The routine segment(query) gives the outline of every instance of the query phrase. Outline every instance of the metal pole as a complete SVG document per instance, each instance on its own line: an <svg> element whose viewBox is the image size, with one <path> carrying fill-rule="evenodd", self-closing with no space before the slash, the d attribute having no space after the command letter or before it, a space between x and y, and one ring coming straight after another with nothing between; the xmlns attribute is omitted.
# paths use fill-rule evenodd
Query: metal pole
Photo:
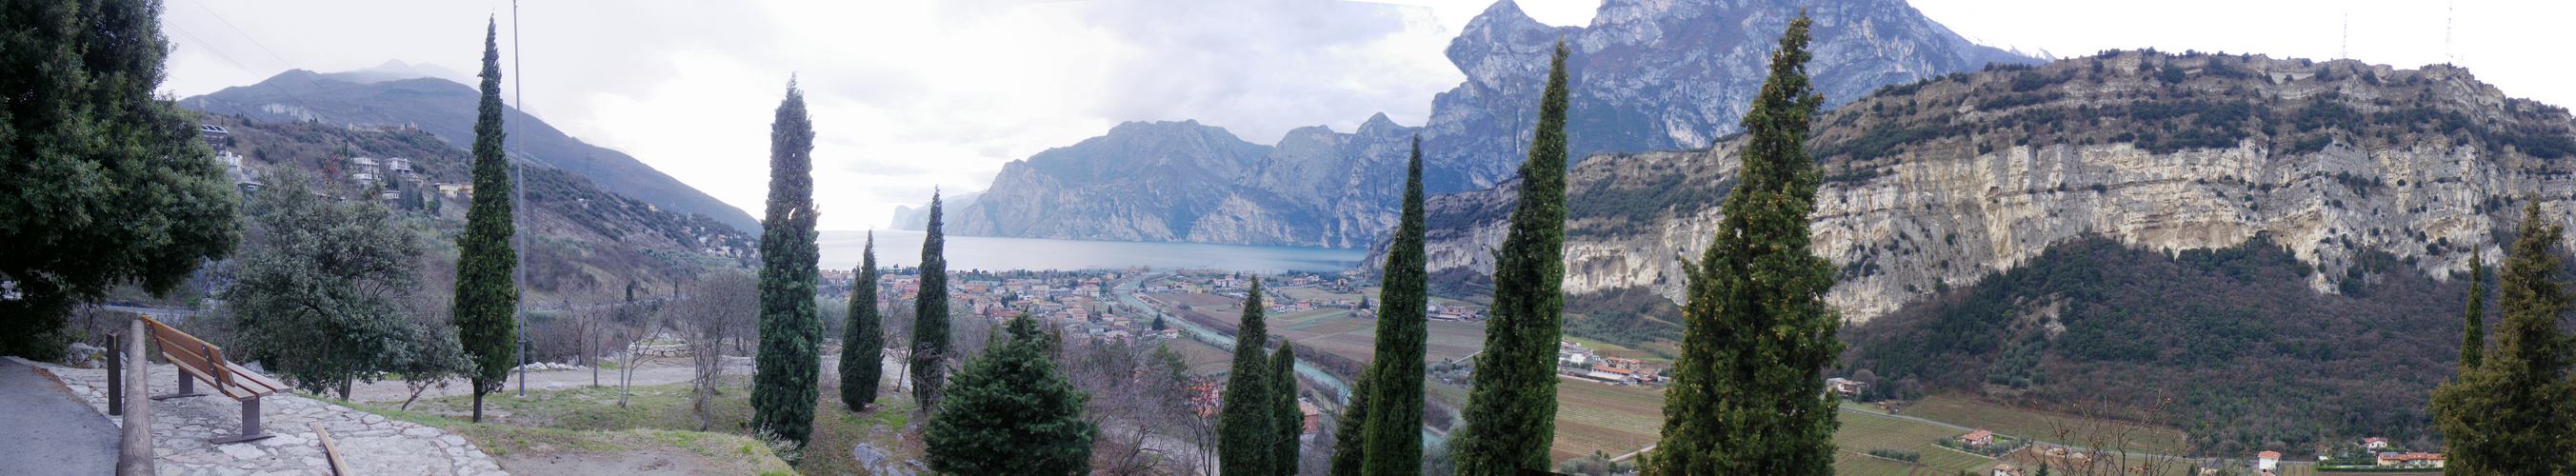
<svg viewBox="0 0 2576 476"><path fill-rule="evenodd" d="M524 231L520 229L519 218L526 212L523 189L524 176L521 172L524 166L517 162L512 162L512 179L514 260L519 261L514 267L514 283L520 298L514 310L516 319L520 378L517 397L526 397L527 352L525 294ZM517 74L513 76L513 92L517 97L518 106L524 115L524 98L523 79L524 71L520 66L520 34L517 1L512 2L513 10L513 70ZM519 121L509 121L515 131Z"/></svg>

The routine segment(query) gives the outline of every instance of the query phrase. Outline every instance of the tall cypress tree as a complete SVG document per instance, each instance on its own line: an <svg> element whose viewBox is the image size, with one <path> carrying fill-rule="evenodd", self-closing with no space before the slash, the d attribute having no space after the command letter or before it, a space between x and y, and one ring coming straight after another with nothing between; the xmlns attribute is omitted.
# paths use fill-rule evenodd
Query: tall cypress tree
<svg viewBox="0 0 2576 476"><path fill-rule="evenodd" d="M512 276L517 263L517 253L508 242L515 232L511 198L512 186L503 149L503 106L499 96L500 70L497 64L497 20L487 25L487 38L480 84L481 93L473 146L472 178L474 187L464 232L458 237L459 257L451 313L466 352L473 356L475 364L471 380L474 398L473 421L480 422L484 396L500 390L517 358L515 314L520 297Z"/></svg>
<svg viewBox="0 0 2576 476"><path fill-rule="evenodd" d="M2466 368L2455 382L2435 389L2432 408L2450 451L2446 472L2482 475L2558 475L2576 469L2576 412L2565 403L2576 399L2576 390L2565 375L2570 365L2570 340L2557 329L2556 321L2570 309L2566 283L2554 279L2563 268L2554 252L2562 237L2562 226L2545 223L2533 198L2499 279L2501 317L2496 337L2497 348L2483 356L2481 366Z"/></svg>
<svg viewBox="0 0 2576 476"><path fill-rule="evenodd" d="M1769 78L1743 122L1751 139L1742 150L1741 181L1722 207L1725 215L1716 237L1699 264L1686 266L1689 282L1682 355L1677 359L1674 386L1666 393L1664 434L1649 469L1655 475L1770 474L1831 474L1835 402L1822 388L1822 372L1840 352L1837 315L1822 300L1832 284L1830 263L1812 253L1808 219L1820 179L1803 147L1810 117L1822 102L1803 73L1810 22L1803 13L1789 24L1771 58Z"/></svg>
<svg viewBox="0 0 2576 476"><path fill-rule="evenodd" d="M1364 473L1372 475L1396 476L1421 474L1421 428L1424 412L1423 379L1427 347L1427 278L1425 242L1426 227L1425 196L1422 181L1423 164L1419 136L1414 137L1400 222L1385 264L1381 298L1385 301L1376 331L1372 377L1378 379L1370 388L1379 394L1369 399L1379 406L1369 414Z"/></svg>
<svg viewBox="0 0 2576 476"><path fill-rule="evenodd" d="M1228 476L1269 476L1273 475L1272 453L1266 444L1275 437L1274 418L1270 415L1273 381L1271 367L1264 355L1267 333L1260 280L1256 275L1247 295L1239 322L1233 358L1217 423L1220 474Z"/></svg>
<svg viewBox="0 0 2576 476"><path fill-rule="evenodd" d="M2489 272L2482 264L2482 257L2474 251L2471 255L2471 284L2464 318L2465 324L2458 366L2462 374L2481 365L2484 353L2485 331L2483 322L2485 293L2483 287Z"/></svg>
<svg viewBox="0 0 2576 476"><path fill-rule="evenodd" d="M1327 474L1331 476L1356 476L1361 474L1367 451L1367 439L1365 435L1368 427L1370 400L1375 393L1374 386L1378 366L1372 365L1354 382L1351 394L1336 422L1334 435L1335 439Z"/></svg>
<svg viewBox="0 0 2576 476"><path fill-rule="evenodd" d="M812 201L811 155L814 133L801 92L792 78L784 100L776 110L772 133L770 192L760 245L763 263L760 278L761 306L759 343L751 402L754 409L753 425L801 445L809 437L819 392L820 346L823 333L814 297L819 277L816 214Z"/></svg>
<svg viewBox="0 0 2576 476"><path fill-rule="evenodd" d="M936 411L945 379L946 354L950 347L950 331L944 253L944 240L942 228L942 205L936 189L929 208L920 265L916 269L919 278L915 304L914 346L911 356L915 400L924 412Z"/></svg>
<svg viewBox="0 0 2576 476"><path fill-rule="evenodd" d="M1299 438L1303 431L1303 418L1298 395L1298 378L1294 370L1294 344L1283 340L1282 345L1272 354L1270 362L1273 381L1270 413L1275 437L1267 447L1272 451L1271 463L1277 476L1294 476L1298 475L1301 444Z"/></svg>
<svg viewBox="0 0 2576 476"><path fill-rule="evenodd" d="M843 349L839 364L841 398L851 411L860 411L865 406L874 402L879 392L879 381L882 376L883 332L877 293L878 272L873 250L873 231L868 233L860 269L856 270L849 302L849 313L843 339Z"/></svg>
<svg viewBox="0 0 2576 476"><path fill-rule="evenodd" d="M1495 253L1494 302L1486 329L1488 337L1474 369L1473 386L1452 454L1459 474L1471 476L1506 475L1548 470L1556 409L1555 351L1561 332L1564 222L1565 218L1566 114L1569 97L1565 61L1570 52L1560 39L1555 49L1530 154L1518 171L1523 181L1506 240ZM1389 313L1397 312L1397 302L1383 306Z"/></svg>

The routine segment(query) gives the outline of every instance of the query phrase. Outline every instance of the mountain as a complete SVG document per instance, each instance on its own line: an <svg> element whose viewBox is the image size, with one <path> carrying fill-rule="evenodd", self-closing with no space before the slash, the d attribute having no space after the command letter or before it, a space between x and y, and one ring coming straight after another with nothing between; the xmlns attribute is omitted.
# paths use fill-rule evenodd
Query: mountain
<svg viewBox="0 0 2576 476"><path fill-rule="evenodd" d="M1847 318L1845 370L1870 369L1896 388L1961 395L2028 408L2117 412L2088 414L2189 428L2199 455L2290 449L2384 435L2421 449L2436 442L2423 409L2432 386L2451 377L2467 286L2459 282L2473 253L2497 263L2525 204L2536 199L2549 219L2565 221L2576 208L2576 122L2565 108L2512 97L2451 65L2407 70L2358 62L2146 51L2111 52L2036 66L2006 66L1886 88L1819 116L1808 146L1823 176L1811 229L1816 253L1840 268L1826 300ZM1594 155L1570 169L1565 263L1569 334L1651 347L1671 346L1684 284L1681 262L1701 256L1716 230L1744 140L1729 136L1708 149ZM1488 280L1518 186L1508 180L1494 188L1430 198L1429 252L1437 288L1470 293ZM1367 263L1383 262L1383 240Z"/></svg>
<svg viewBox="0 0 2576 476"><path fill-rule="evenodd" d="M2326 293L2357 285L2346 274L2366 252L2381 251L2436 277L2464 267L2472 250L2500 259L2493 234L2516 221L2523 196L2538 197L2551 212L2576 208L2576 140L2566 108L2506 96L2460 68L2438 64L2408 71L2347 60L2322 62L2240 55L2168 54L2147 50L2065 60L2038 67L2008 66L1887 88L1822 115L1808 145L1825 176L1813 225L1817 253L1844 268L1827 300L1855 322L1867 322L1941 288L1961 286L2025 263L2052 244L2090 233L2146 250L2224 249L2265 234L2320 271L2305 277L2308 287ZM1729 137L1708 149L1595 155L1570 169L1566 290L1573 295L1644 287L1678 302L1683 296L1679 257L1697 257L1709 243L1737 166L1741 138ZM1492 272L1487 247L1498 246L1517 188L1509 181L1493 189L1434 196L1428 202L1433 273L1469 279Z"/></svg>
<svg viewBox="0 0 2576 476"><path fill-rule="evenodd" d="M904 205L896 206L890 228L894 230L921 231L926 230L928 217L928 203L924 202L918 206ZM966 192L942 197L944 210L960 210L972 205L984 193L980 192Z"/></svg>
<svg viewBox="0 0 2576 476"><path fill-rule="evenodd" d="M464 84L434 77L392 78L436 66L406 67L398 74L385 70L400 63L394 62L371 71L324 74L294 69L253 85L232 87L179 101L180 106L212 113L231 114L262 122L311 121L359 129L389 126L416 127L459 147L470 146L479 92ZM703 214L739 230L758 230L758 222L742 210L721 202L621 152L587 144L511 107L505 115L511 136L506 148L515 159L580 174L607 190L672 211Z"/></svg>
<svg viewBox="0 0 2576 476"><path fill-rule="evenodd" d="M1375 116L1350 134L1314 127L1293 130L1266 154L1240 155L1246 144L1226 133L1224 148L1201 144L1211 127L1189 123L1123 124L1106 135L1005 165L984 200L955 219L957 233L1003 236L1341 247L1362 247L1384 235L1393 225L1409 138L1418 133L1424 142L1426 188L1434 194L1488 188L1510 177L1526 154L1552 46L1561 37L1575 50L1567 63L1574 83L1569 132L1575 154L1707 147L1713 138L1740 129L1736 123L1760 85L1779 31L1805 7L1814 20L1811 71L1830 104L1840 104L1879 87L1980 68L1987 63L2033 63L2032 58L1973 44L1897 0L1811 0L1794 2L1606 0L1589 27L1549 27L1527 17L1513 1L1503 0L1474 18L1445 52L1468 80L1435 98L1427 125L1410 129ZM1196 178L1146 165L1165 162L1223 163L1238 167ZM1148 182L1185 189L1136 187Z"/></svg>

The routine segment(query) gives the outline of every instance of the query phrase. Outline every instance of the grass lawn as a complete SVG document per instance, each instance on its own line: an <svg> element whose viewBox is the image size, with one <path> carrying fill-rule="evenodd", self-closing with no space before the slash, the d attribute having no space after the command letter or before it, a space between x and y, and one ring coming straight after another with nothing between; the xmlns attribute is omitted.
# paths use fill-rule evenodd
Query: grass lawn
<svg viewBox="0 0 2576 476"><path fill-rule="evenodd" d="M837 380L827 380L822 383L823 392L809 446L815 449L807 451L797 469L806 474L862 474L866 472L848 449L864 442L896 459L919 459L924 450L917 433L907 434L918 408L910 393L897 391L890 382L881 385L876 408L864 413L851 411L839 402Z"/></svg>
<svg viewBox="0 0 2576 476"><path fill-rule="evenodd" d="M1880 448L1917 452L1924 456L1920 463L1933 472L1927 474L1953 474L1958 471L1992 467L1994 459L1941 447L1935 442L1958 436L1960 432L1943 426L1908 420L1845 411L1836 415L1843 426L1835 433L1834 442L1843 450L1862 452ZM1841 469L1839 461L1851 461L1844 458L1838 460L1838 470Z"/></svg>
<svg viewBox="0 0 2576 476"><path fill-rule="evenodd" d="M2044 441L2094 447L2094 440L2109 442L2116 439L2128 440L2122 444L2100 444L2156 454L2175 454L2187 437L2182 431L2170 428L2071 417L2030 410L2010 408L1949 397L1936 396L1927 398L1902 409L1898 414L1958 425L1989 430L2001 434Z"/></svg>
<svg viewBox="0 0 2576 476"><path fill-rule="evenodd" d="M463 418L440 414L401 411L360 403L327 400L346 407L437 428L459 435L506 465L526 461L651 459L654 455L695 456L692 470L726 474L794 474L795 470L777 456L768 445L757 439L735 434L643 427L608 429L576 429L497 423L473 423ZM569 400L545 405L523 405L518 408L531 414L578 407ZM499 395L487 397L487 411L501 403L520 399ZM531 400L547 397L560 392L530 391ZM641 410L632 401L629 408ZM470 403L470 396L458 397ZM615 412L588 412L593 415ZM514 470L528 472L523 466Z"/></svg>

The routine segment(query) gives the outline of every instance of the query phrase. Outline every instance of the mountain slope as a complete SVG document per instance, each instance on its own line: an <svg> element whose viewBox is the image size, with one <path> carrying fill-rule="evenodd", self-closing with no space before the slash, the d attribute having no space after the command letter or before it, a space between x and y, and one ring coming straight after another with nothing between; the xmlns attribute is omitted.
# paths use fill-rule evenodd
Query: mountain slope
<svg viewBox="0 0 2576 476"><path fill-rule="evenodd" d="M1810 146L1826 176L1813 225L1818 253L1844 268L1828 300L1856 322L1868 322L1940 287L1961 286L2029 260L2054 243L2090 233L2146 249L2229 248L2266 232L2302 261L2325 271L2306 276L2310 288L2331 293L2350 285L2346 272L2364 252L2382 251L2437 276L2464 268L2470 251L2498 258L2491 234L2509 224L2523 197L2537 197L2553 217L2576 211L2576 138L2566 109L2509 97L2458 68L2436 65L2410 71L2363 63L2142 51L2066 60L2039 67L2005 67L1884 89L1820 117ZM1739 141L1723 141L1707 150L1597 155L1571 169L1567 291L1585 293L1640 287L1680 299L1680 256L1698 256L1713 233ZM1434 274L1472 279L1493 269L1484 249L1497 245L1513 188L1507 183L1494 189L1434 197L1430 248Z"/></svg>
<svg viewBox="0 0 2576 476"><path fill-rule="evenodd" d="M471 86L434 78L380 80L382 75L339 73L328 75L292 69L254 85L233 87L179 101L180 106L213 113L232 114L263 122L312 121L348 127L415 126L451 144L471 144L477 93ZM513 108L506 109L511 136L506 149L516 159L562 169L588 178L606 189L673 211L704 214L739 230L758 229L758 222L741 210L721 202L621 152L587 144ZM336 78L378 81L361 83Z"/></svg>
<svg viewBox="0 0 2576 476"><path fill-rule="evenodd" d="M1208 156L1199 160L1239 161L1253 176L1221 174L1178 180L1176 172L1142 167L1174 153L1224 154L1223 150L1155 140L1198 141L1189 134L1139 135L1127 125L1077 147L1085 164L1099 164L1083 170L1114 170L1139 176L1075 173L1015 162L1006 166L982 201L955 219L959 233L1005 236L1343 247L1359 247L1375 241L1393 226L1403 158L1417 132L1423 140L1428 191L1443 193L1490 187L1509 176L1525 156L1551 46L1561 36L1576 48L1568 63L1575 86L1568 134L1577 153L1704 147L1716 136L1735 131L1745 104L1757 92L1776 36L1802 7L1816 19L1813 72L1832 105L1882 86L1978 68L1988 62L2025 63L2033 59L1970 43L1897 0L1816 0L1784 2L1606 0L1591 27L1548 27L1525 16L1514 2L1503 0L1476 17L1448 47L1446 54L1468 80L1435 98L1427 126L1401 127L1379 115L1349 134L1318 127L1293 130L1265 156L1248 159ZM1197 189L1134 189L1136 179ZM1210 202L1184 205L1159 203L1175 196ZM1046 224L1003 224L1002 220L1038 220Z"/></svg>

